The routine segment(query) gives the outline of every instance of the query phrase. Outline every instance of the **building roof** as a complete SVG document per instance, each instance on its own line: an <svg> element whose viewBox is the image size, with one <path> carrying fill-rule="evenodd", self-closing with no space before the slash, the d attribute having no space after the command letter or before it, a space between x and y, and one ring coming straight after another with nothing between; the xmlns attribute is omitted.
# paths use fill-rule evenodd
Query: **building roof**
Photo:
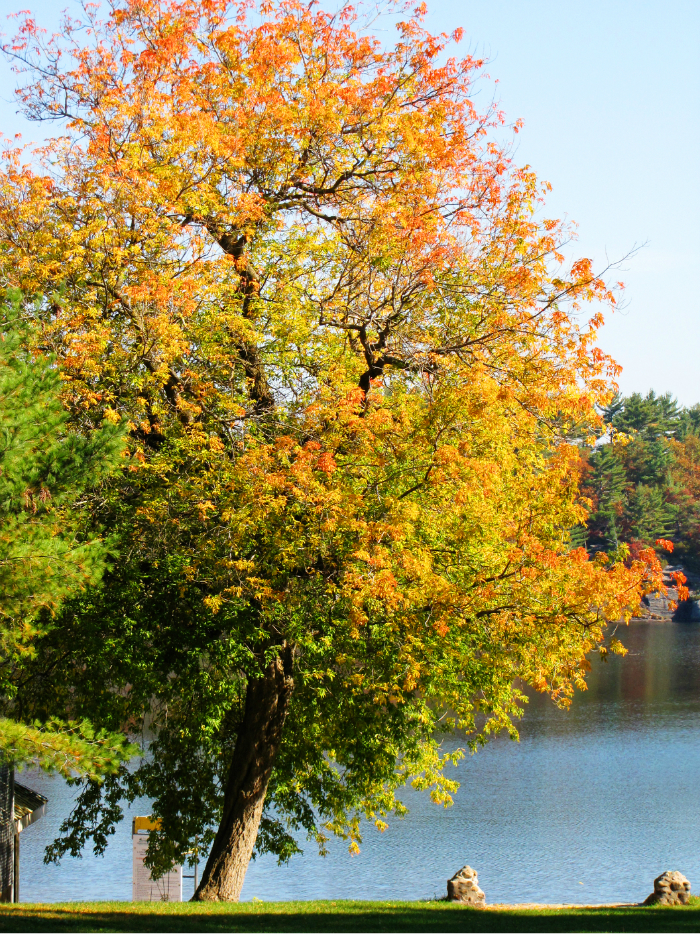
<svg viewBox="0 0 700 934"><path fill-rule="evenodd" d="M14 809L15 831L17 833L37 820L44 815L48 799L39 793L15 781L14 786Z"/></svg>

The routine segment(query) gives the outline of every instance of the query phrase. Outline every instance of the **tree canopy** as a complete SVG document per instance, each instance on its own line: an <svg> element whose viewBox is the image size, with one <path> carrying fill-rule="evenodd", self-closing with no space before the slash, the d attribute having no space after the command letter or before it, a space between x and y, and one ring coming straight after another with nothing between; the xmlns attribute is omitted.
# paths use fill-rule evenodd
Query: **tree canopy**
<svg viewBox="0 0 700 934"><path fill-rule="evenodd" d="M363 815L382 826L407 780L446 803L455 784L444 777L438 730L461 729L472 746L518 717L523 699L516 678L566 703L575 685L584 686L587 653L602 643L606 621L629 617L656 562L653 550L595 558L572 546L569 530L586 519L574 429L594 430L617 368L595 345L601 314L575 315L584 302L614 303L614 294L584 258L565 266L566 223L543 217L546 186L514 163L497 137L505 117L493 106L480 113L472 100L482 61L445 57L453 37L429 35L420 11L398 23L396 43L383 45L350 5L334 14L291 0L251 5L223 0L113 0L107 21L86 7L86 23L67 21L62 36L46 39L30 18L6 50L26 77L19 97L31 118L63 120L64 132L30 160L9 148L0 177L0 265L8 283L48 298L31 312L40 342L54 351L66 374L63 397L76 427L88 433L106 418L129 426L130 458L104 495L98 514L120 543L122 559L97 588L69 604L28 663L19 692L34 711L58 704L104 728L143 730L149 753L137 770L86 787L54 856L110 833L123 797L149 793L162 828L151 836L148 860L159 872L191 851L196 836L211 852L196 898L237 898L252 850L292 855L301 829L321 846L330 832L358 845Z"/></svg>

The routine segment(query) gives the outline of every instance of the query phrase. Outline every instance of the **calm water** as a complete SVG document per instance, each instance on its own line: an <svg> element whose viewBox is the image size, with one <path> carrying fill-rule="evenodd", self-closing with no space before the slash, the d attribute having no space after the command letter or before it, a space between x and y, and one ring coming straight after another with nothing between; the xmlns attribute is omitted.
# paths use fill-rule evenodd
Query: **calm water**
<svg viewBox="0 0 700 934"><path fill-rule="evenodd" d="M520 743L499 737L455 770L461 785L452 808L445 810L412 791L403 795L411 814L402 820L393 820L384 835L368 826L361 854L350 858L343 843L334 844L325 860L307 843L306 853L283 868L267 857L251 864L241 897L269 900L325 898L414 899L444 895L446 879L467 862L476 869L488 902L601 902L641 900L652 890L653 878L665 869L681 870L700 891L700 625L636 621L621 632L629 656L603 664L595 659L587 692L578 694L570 712L559 711L539 695L531 701L522 722ZM24 781L50 797L47 816L21 834L21 901L131 899L131 851L130 820L121 824L104 858L65 859L59 867L42 865L43 849L71 807L71 792L60 779L25 773ZM149 802L140 802L133 812L147 815ZM191 894L192 880L185 880L184 896Z"/></svg>

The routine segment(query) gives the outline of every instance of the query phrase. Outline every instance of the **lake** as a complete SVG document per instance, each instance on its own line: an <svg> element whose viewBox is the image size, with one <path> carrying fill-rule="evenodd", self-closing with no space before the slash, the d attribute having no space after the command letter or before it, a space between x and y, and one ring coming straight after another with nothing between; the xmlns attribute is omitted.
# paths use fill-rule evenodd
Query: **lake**
<svg viewBox="0 0 700 934"><path fill-rule="evenodd" d="M445 810L412 790L402 795L411 812L403 820L393 819L383 835L369 824L359 856L350 856L341 840L333 843L324 859L306 842L305 853L281 868L268 856L250 864L241 899L279 900L324 898L417 899L444 896L447 878L467 863L476 869L488 903L548 902L593 903L643 900L653 889L653 878L665 870L681 870L700 892L700 624L637 620L617 632L630 654L604 663L594 657L588 691L578 693L569 712L557 710L544 696L533 696L522 721L520 743L501 736L460 764L455 773L461 784L453 806ZM47 815L21 834L21 901L131 899L131 819L121 823L104 858L65 859L59 867L42 865L43 850L71 808L72 792L61 779L28 772L18 778L49 797ZM131 813L148 814L148 802L139 802ZM184 898L191 894L193 881L185 879Z"/></svg>

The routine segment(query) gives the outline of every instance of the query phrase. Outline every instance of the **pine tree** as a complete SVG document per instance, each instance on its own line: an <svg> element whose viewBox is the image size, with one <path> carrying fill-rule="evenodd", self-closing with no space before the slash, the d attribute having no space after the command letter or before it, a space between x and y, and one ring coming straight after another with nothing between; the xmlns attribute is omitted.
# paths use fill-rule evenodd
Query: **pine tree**
<svg viewBox="0 0 700 934"><path fill-rule="evenodd" d="M667 539L672 534L676 511L673 505L667 502L663 487L638 483L629 497L629 502L626 517L629 528L630 538L651 546L659 538Z"/></svg>
<svg viewBox="0 0 700 934"><path fill-rule="evenodd" d="M82 491L99 483L117 464L122 445L120 428L107 423L87 438L67 429L68 415L60 402L60 375L50 358L34 359L27 349L17 300L3 310L0 322L0 618L9 629L43 607L54 610L66 596L99 578L107 555L107 544L98 536L87 539L80 535L83 513L90 506Z"/></svg>
<svg viewBox="0 0 700 934"><path fill-rule="evenodd" d="M624 399L619 391L617 390L608 405L603 408L601 413L605 424L609 426L613 425L615 417L623 409L625 400Z"/></svg>
<svg viewBox="0 0 700 934"><path fill-rule="evenodd" d="M625 471L619 459L616 447L608 443L600 447L590 458L593 469L589 485L595 502L594 510L589 519L589 526L592 544L598 541L605 549L617 549L620 543L621 520L626 502L625 490L626 482Z"/></svg>
<svg viewBox="0 0 700 934"><path fill-rule="evenodd" d="M590 468L583 484L594 505L588 524L587 546L609 548L618 540L653 545L658 538L674 541L676 559L695 568L700 565L700 403L688 408L679 408L677 401L669 393L658 396L651 390L645 397L638 393L625 398L618 392L601 412L607 431L622 443L600 448L583 456ZM572 547L586 541L581 527L571 531Z"/></svg>
<svg viewBox="0 0 700 934"><path fill-rule="evenodd" d="M114 768L125 756L126 745L120 735L93 731L88 722L74 723L51 719L46 723L23 724L13 701L15 690L11 677L20 661L35 652L37 641L53 626L53 615L63 600L101 579L111 544L103 539L92 523L90 493L120 464L123 430L108 422L86 436L68 429L69 416L60 399L61 377L52 358L34 356L28 349L28 326L23 319L20 297L10 294L0 309L0 756L11 763L31 762L69 774L76 770L95 777Z"/></svg>
<svg viewBox="0 0 700 934"><path fill-rule="evenodd" d="M611 423L617 430L631 435L637 433L642 434L645 440L652 441L673 436L678 427L681 416L676 400L669 394L657 397L652 389L644 398L639 392L617 402L616 409L611 418Z"/></svg>
<svg viewBox="0 0 700 934"><path fill-rule="evenodd" d="M618 517L618 529L626 541L638 541L651 546L658 538L668 538L673 535L677 510L672 501L670 470L674 457L670 442L681 428L682 414L675 399L669 394L658 396L651 390L644 398L639 392L626 398L617 398L610 421L617 432L627 436L627 443L619 446L617 457L624 475L625 501Z"/></svg>
<svg viewBox="0 0 700 934"><path fill-rule="evenodd" d="M678 427L675 436L677 440L684 441L687 437L692 436L696 437L700 436L700 403L693 406L682 410L680 414Z"/></svg>

